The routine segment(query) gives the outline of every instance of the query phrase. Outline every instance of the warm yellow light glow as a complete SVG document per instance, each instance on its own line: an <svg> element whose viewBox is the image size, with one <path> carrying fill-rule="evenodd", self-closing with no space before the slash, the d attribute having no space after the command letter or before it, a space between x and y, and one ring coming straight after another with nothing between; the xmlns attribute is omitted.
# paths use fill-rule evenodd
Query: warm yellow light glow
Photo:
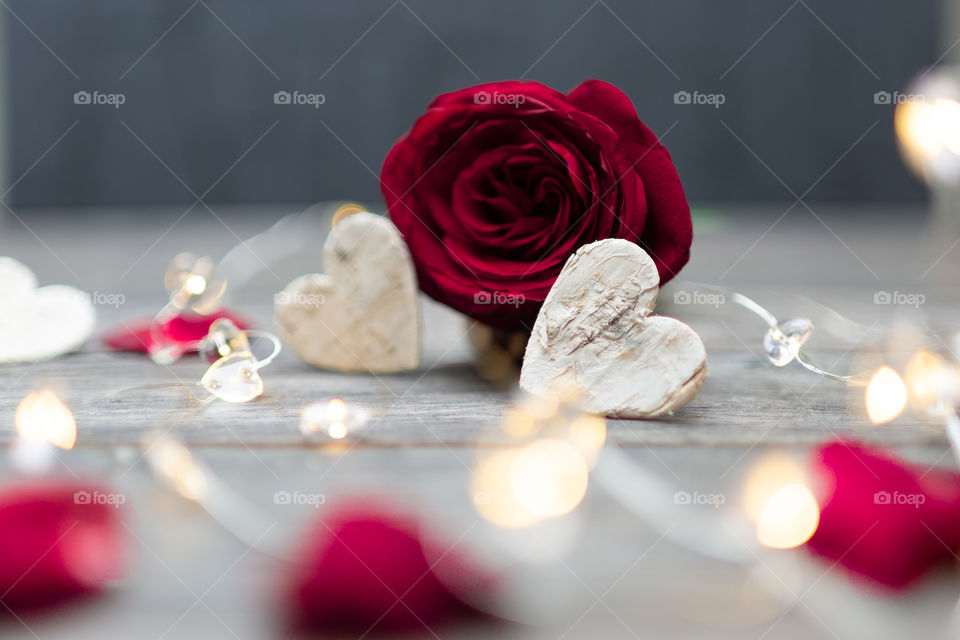
<svg viewBox="0 0 960 640"><path fill-rule="evenodd" d="M952 411L957 399L960 395L960 370L937 354L926 350L919 350L910 360L905 368L904 379L911 407L916 411L939 415L946 411Z"/></svg>
<svg viewBox="0 0 960 640"><path fill-rule="evenodd" d="M541 516L533 512L520 503L514 491L511 481L512 469L519 454L518 450L511 449L483 455L475 465L471 482L471 498L477 512L485 519L495 525L506 528L521 528L531 526L542 520Z"/></svg>
<svg viewBox="0 0 960 640"><path fill-rule="evenodd" d="M208 481L204 472L195 465L184 470L178 477L172 478L176 490L184 497L191 500L201 500L206 497L208 490Z"/></svg>
<svg viewBox="0 0 960 640"><path fill-rule="evenodd" d="M510 486L520 504L532 512L542 517L557 517L568 513L578 506L586 493L589 471L583 455L571 443L562 440L549 438L536 441L520 450L510 469Z"/></svg>
<svg viewBox="0 0 960 640"><path fill-rule="evenodd" d="M206 278L198 274L192 274L184 281L184 289L189 293L193 295L200 295L206 290L207 284Z"/></svg>
<svg viewBox="0 0 960 640"><path fill-rule="evenodd" d="M77 437L77 429L74 417L69 408L50 390L41 390L27 395L21 402L15 414L15 426L20 437L31 442L47 442L62 449L72 449L75 445Z"/></svg>
<svg viewBox="0 0 960 640"><path fill-rule="evenodd" d="M606 419L602 416L590 414L585 414L571 421L569 429L569 437L572 444L584 453L596 453L604 446L607 434Z"/></svg>
<svg viewBox="0 0 960 640"><path fill-rule="evenodd" d="M560 398L555 396L541 397L530 396L521 406L536 420L547 420L553 417L558 411L560 404Z"/></svg>
<svg viewBox="0 0 960 640"><path fill-rule="evenodd" d="M960 156L960 104L954 98L944 97L927 99L921 96L915 96L897 105L895 116L895 130L906 160L913 170L924 176L937 178L950 177L938 175L942 170L944 158L950 155ZM944 88L929 87L935 92Z"/></svg>
<svg viewBox="0 0 960 640"><path fill-rule="evenodd" d="M355 203L345 203L339 207L335 212L332 219L332 227L334 227L345 218L351 215L358 213L367 212L367 208Z"/></svg>
<svg viewBox="0 0 960 640"><path fill-rule="evenodd" d="M802 465L793 457L783 452L775 452L765 455L753 464L745 479L743 490L743 507L751 521L755 523L759 521L762 511L769 502L772 496L784 487L795 484L802 484L806 482L806 474Z"/></svg>
<svg viewBox="0 0 960 640"><path fill-rule="evenodd" d="M960 104L951 99L941 98L931 101L916 101L898 105L895 118L895 127L902 141L928 156L932 156L944 147L955 153L960 153Z"/></svg>
<svg viewBox="0 0 960 640"><path fill-rule="evenodd" d="M815 533L819 524L820 511L816 499L804 484L794 483L781 488L771 496L761 511L756 526L757 540L764 546L776 549L788 549L802 545Z"/></svg>
<svg viewBox="0 0 960 640"><path fill-rule="evenodd" d="M532 436L538 431L539 427L536 417L529 411L521 405L512 407L505 410L501 420L501 426L504 432L511 437L519 439L528 438Z"/></svg>
<svg viewBox="0 0 960 640"><path fill-rule="evenodd" d="M346 420L348 413L348 408L345 402L339 398L332 398L327 405L326 416L328 421L333 422L343 422Z"/></svg>
<svg viewBox="0 0 960 640"><path fill-rule="evenodd" d="M345 438L347 436L348 432L347 426L342 422L332 422L328 428L328 433L331 438L337 440Z"/></svg>
<svg viewBox="0 0 960 640"><path fill-rule="evenodd" d="M200 500L206 497L208 489L208 480L204 471L195 461L191 453L184 445L169 438L161 437L147 451L148 456L154 464L167 478L178 492L187 499Z"/></svg>
<svg viewBox="0 0 960 640"><path fill-rule="evenodd" d="M906 407L907 399L907 391L903 379L891 367L885 366L877 370L870 380L868 384L865 396L866 409L868 417L875 425L891 421L900 415Z"/></svg>

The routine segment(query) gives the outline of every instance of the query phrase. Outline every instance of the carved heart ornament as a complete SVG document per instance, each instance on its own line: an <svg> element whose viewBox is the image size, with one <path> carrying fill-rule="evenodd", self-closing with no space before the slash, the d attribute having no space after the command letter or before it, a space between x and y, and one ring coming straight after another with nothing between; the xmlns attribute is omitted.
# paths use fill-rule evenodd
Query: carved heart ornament
<svg viewBox="0 0 960 640"><path fill-rule="evenodd" d="M95 323L95 310L89 295L75 288L63 285L51 285L38 288L36 277L28 267L10 257L0 257L0 363L34 362L53 358L75 350L82 346L92 333Z"/></svg>
<svg viewBox="0 0 960 640"><path fill-rule="evenodd" d="M650 315L658 295L659 275L652 259L636 244L620 239L606 239L583 246L568 260L542 306L526 349L519 384L524 391L541 396L574 394L585 411L614 417L648 418L671 413L688 403L697 395L706 377L706 352L700 336L687 325L673 318Z"/></svg>
<svg viewBox="0 0 960 640"><path fill-rule="evenodd" d="M315 366L339 371L389 373L415 369L420 363L420 312L416 277L408 249L396 227L385 217L363 212L350 215L337 223L324 244L322 254L325 273L304 275L290 283L275 299L275 320L281 339L303 360Z"/></svg>

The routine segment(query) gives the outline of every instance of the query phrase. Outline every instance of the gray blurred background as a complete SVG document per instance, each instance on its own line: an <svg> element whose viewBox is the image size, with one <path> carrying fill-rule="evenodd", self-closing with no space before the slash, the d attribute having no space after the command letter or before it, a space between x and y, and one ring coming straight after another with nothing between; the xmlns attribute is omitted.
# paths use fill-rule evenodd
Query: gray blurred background
<svg viewBox="0 0 960 640"><path fill-rule="evenodd" d="M434 95L481 82L526 77L566 91L588 77L614 82L634 100L640 115L671 151L692 202L759 202L793 200L791 191L812 201L904 202L922 200L924 191L904 169L896 153L892 130L893 106L875 95L896 92L919 70L946 56L955 39L938 1L850 0L840 3L823 0L521 0L379 0L320 2L293 0L257 3L246 0L168 0L160 3L119 0L3 0L2 54L6 59L5 149L4 183L14 186L2 200L13 206L159 204L206 202L305 202L340 198L379 201L377 177L384 155ZM277 91L324 95L320 107L274 103ZM724 104L676 104L676 93L720 95ZM76 104L77 91L94 97L123 104Z"/></svg>

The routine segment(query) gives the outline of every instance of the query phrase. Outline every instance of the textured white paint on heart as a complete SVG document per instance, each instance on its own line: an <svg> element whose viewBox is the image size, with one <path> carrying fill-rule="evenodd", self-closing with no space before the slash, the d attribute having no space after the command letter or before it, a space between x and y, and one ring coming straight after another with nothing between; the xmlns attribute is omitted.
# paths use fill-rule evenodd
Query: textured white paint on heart
<svg viewBox="0 0 960 640"><path fill-rule="evenodd" d="M95 311L89 295L72 287L61 285L54 285L37 288L36 276L25 265L9 257L0 257L0 363L32 362L50 359L75 350L82 346L92 333L95 323Z"/></svg>
<svg viewBox="0 0 960 640"><path fill-rule="evenodd" d="M537 395L577 393L583 410L615 417L644 418L671 413L696 397L706 376L706 352L700 337L690 327L675 319L649 315L657 299L659 276L652 259L637 245L622 239L608 239L586 245L568 260L539 313L524 356L520 381L521 390Z"/></svg>
<svg viewBox="0 0 960 640"><path fill-rule="evenodd" d="M340 371L387 373L417 369L420 357L420 312L415 272L407 247L395 226L387 218L370 213L358 213L346 217L334 227L323 247L324 274L307 274L293 281L276 297L275 318L279 333L286 344L305 361L315 366Z"/></svg>

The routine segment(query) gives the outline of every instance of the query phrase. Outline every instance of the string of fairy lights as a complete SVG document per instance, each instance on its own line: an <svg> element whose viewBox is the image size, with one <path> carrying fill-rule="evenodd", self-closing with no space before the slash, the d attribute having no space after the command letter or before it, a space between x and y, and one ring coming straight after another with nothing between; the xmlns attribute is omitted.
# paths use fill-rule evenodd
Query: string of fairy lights
<svg viewBox="0 0 960 640"><path fill-rule="evenodd" d="M575 389L569 397L520 397L496 420L495 437L508 446L478 448L469 483L469 499L478 515L493 526L506 530L524 530L570 516L580 507L593 480L645 524L695 553L752 567L770 551L801 547L817 530L820 513L815 491L802 464L782 453L761 455L744 480L735 518L750 531L748 544L721 522L720 510L690 510L677 500L677 489L615 448L607 446L607 419L577 410ZM210 362L207 370L194 385L201 393L190 396L199 402L252 403L268 388L260 372L278 356L281 340L266 331L242 330L225 317L212 323L206 337L195 343L174 342L162 331L165 324L185 311L205 315L220 309L227 290L246 281L256 269L238 256L254 247L265 256L276 254L276 236L303 237L297 231L304 220L316 218L316 211L283 219L268 231L239 245L220 262L183 253L174 258L163 279L170 298L151 322L152 360L167 365L196 349ZM809 318L779 319L754 299L728 289L702 284L704 290L723 291L732 302L760 318L767 328L761 340L767 361L778 368L797 363L811 373L849 386L860 399L858 410L874 425L889 423L907 412L942 426L960 465L960 422L955 411L960 398L960 364L948 354L901 340L896 356L884 352L870 369L847 372L830 371L817 364L807 348L815 327ZM925 76L913 90L926 98L897 105L896 132L907 163L935 189L954 188L960 181L960 85L954 72L936 71ZM155 477L189 501L196 502L233 534L250 545L261 513L221 480L181 441L169 434L150 434L144 444L145 456ZM15 414L17 438L10 462L21 473L45 473L57 450L72 450L78 438L75 416L52 389L40 389L25 396ZM299 423L290 425L312 443L362 440L388 408L361 406L341 397L313 400L302 407ZM350 202L331 209L333 223L365 208ZM272 347L267 355L255 356L253 346L262 341ZM279 553L280 544L258 542L268 553ZM238 275L234 280L224 275L222 266L229 263Z"/></svg>

